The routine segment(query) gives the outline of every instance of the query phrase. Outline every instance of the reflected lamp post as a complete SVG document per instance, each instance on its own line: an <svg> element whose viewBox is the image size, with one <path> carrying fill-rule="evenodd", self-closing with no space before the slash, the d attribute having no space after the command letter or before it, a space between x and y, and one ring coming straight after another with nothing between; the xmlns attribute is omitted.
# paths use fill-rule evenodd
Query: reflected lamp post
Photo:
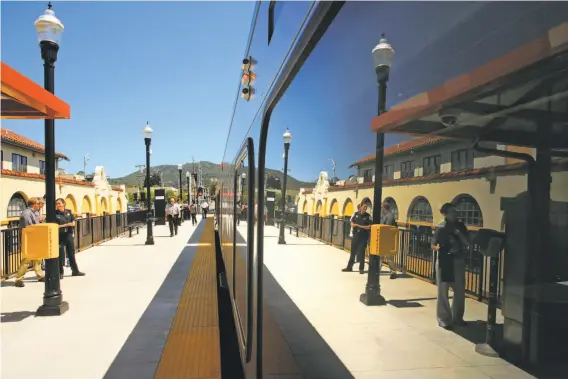
<svg viewBox="0 0 568 379"><path fill-rule="evenodd" d="M286 244L284 233L285 231L285 216L286 194L287 173L288 169L288 157L289 149L292 138L292 136L288 128L283 134L284 146L284 171L282 189L282 208L278 244Z"/></svg>
<svg viewBox="0 0 568 379"><path fill-rule="evenodd" d="M37 32L42 58L44 62L44 87L49 93L54 93L54 72L60 41L64 28L63 24L55 15L50 2L47 9L34 23ZM43 297L43 303L36 312L36 316L54 316L61 315L69 309L68 303L63 300L60 284L59 263L58 258L45 259L45 289ZM54 119L45 119L45 183L46 215L46 223L56 223L55 209L56 191L55 173L56 168Z"/></svg>
<svg viewBox="0 0 568 379"><path fill-rule="evenodd" d="M151 135L153 131L148 122L143 130L146 152L146 205L148 213L147 214L147 238L145 244L148 245L154 245L154 240L152 226L153 226L152 221L153 216L151 206L150 173L150 160L151 148L150 150L151 142Z"/></svg>
<svg viewBox="0 0 568 379"><path fill-rule="evenodd" d="M383 33L379 42L372 51L373 60L379 88L378 99L378 117L386 111L386 91L390 70L395 53L393 48L387 41ZM366 305L370 306L379 305L385 305L386 302L380 291L380 281L381 259L379 256L369 254L369 265L368 276L365 291L360 297L360 301ZM376 139L375 176L374 185L373 211L373 224L380 224L382 196L382 185L384 150L384 133L377 132Z"/></svg>
<svg viewBox="0 0 568 379"><path fill-rule="evenodd" d="M189 172L190 171L186 171L186 176L188 192L188 198L187 196L188 206L191 203L190 198L191 191L190 188L190 178L191 176Z"/></svg>

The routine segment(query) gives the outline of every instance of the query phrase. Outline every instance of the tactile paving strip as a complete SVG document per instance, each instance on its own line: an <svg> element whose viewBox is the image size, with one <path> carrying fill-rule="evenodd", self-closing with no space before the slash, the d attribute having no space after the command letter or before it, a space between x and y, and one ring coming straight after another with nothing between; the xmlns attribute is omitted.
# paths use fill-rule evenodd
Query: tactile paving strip
<svg viewBox="0 0 568 379"><path fill-rule="evenodd" d="M217 288L216 260L213 219L208 219L200 239L192 266L182 292L178 307L157 369L154 378L159 379L220 379L221 375Z"/></svg>

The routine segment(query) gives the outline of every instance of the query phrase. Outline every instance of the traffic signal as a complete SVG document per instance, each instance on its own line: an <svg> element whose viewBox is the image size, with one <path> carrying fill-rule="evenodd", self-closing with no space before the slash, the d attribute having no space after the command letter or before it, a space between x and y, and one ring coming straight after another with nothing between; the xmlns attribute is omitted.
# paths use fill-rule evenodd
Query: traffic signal
<svg viewBox="0 0 568 379"><path fill-rule="evenodd" d="M253 85L256 79L256 73L254 73L256 66L256 60L251 56L250 56L242 60L242 68L243 72L241 80L243 87L241 97L247 101L249 101L253 99L255 93L255 89Z"/></svg>
<svg viewBox="0 0 568 379"><path fill-rule="evenodd" d="M142 192L140 194L140 199L141 201L145 201L146 199L146 193Z"/></svg>
<svg viewBox="0 0 568 379"><path fill-rule="evenodd" d="M202 197L201 196L203 195L203 189L202 187L198 187L198 196Z"/></svg>
<svg viewBox="0 0 568 379"><path fill-rule="evenodd" d="M137 202L138 200L138 193L134 193L133 196L134 202Z"/></svg>

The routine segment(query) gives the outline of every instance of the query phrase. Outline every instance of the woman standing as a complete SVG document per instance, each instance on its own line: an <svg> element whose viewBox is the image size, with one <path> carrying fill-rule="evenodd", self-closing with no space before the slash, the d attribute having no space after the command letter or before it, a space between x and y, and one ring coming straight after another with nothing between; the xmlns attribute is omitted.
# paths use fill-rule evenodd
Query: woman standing
<svg viewBox="0 0 568 379"><path fill-rule="evenodd" d="M75 259L74 238L75 217L71 211L65 208L65 202L62 198L56 199L56 221L59 226L59 257L60 279L63 279L65 257L66 253L72 270L72 276L84 276L86 273L80 272Z"/></svg>

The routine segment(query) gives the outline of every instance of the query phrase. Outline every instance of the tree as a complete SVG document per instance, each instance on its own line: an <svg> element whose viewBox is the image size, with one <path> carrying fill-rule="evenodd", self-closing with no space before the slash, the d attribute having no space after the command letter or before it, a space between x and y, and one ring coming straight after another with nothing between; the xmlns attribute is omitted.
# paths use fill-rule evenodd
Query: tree
<svg viewBox="0 0 568 379"><path fill-rule="evenodd" d="M266 180L266 188L269 189L281 189L281 183L280 178L279 178L275 176L268 176Z"/></svg>
<svg viewBox="0 0 568 379"><path fill-rule="evenodd" d="M155 172L150 174L150 187L159 186L161 185L161 178L159 173ZM143 186L146 187L147 187L147 182L145 177Z"/></svg>
<svg viewBox="0 0 568 379"><path fill-rule="evenodd" d="M82 171L79 171L75 174L78 175L85 176L85 172L81 170Z"/></svg>
<svg viewBox="0 0 568 379"><path fill-rule="evenodd" d="M209 189L209 194L212 198L213 197L216 195L216 184L212 183L211 182Z"/></svg>

